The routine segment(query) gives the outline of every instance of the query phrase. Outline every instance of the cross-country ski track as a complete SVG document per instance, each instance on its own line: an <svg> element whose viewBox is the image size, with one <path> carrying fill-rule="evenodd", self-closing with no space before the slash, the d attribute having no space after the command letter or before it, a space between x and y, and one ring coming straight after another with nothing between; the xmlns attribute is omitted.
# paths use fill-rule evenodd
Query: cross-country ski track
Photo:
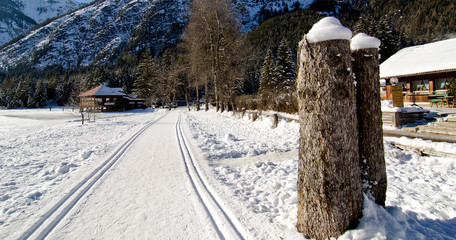
<svg viewBox="0 0 456 240"><path fill-rule="evenodd" d="M65 195L61 200L43 215L39 221L25 231L19 239L190 239L247 239L246 233L237 218L233 216L220 199L207 183L194 158L181 125L182 117L179 110L175 110L154 121L148 123L125 142L105 161Z"/></svg>

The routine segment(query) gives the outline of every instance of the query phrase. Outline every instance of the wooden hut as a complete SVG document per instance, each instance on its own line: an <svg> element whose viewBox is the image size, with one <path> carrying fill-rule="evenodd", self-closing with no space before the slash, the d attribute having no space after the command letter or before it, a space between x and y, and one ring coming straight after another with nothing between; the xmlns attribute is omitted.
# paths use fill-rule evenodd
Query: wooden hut
<svg viewBox="0 0 456 240"><path fill-rule="evenodd" d="M432 94L445 94L447 85L452 79L456 78L456 38L452 39L416 46L405 48L401 50L383 62L380 66L380 77L384 85L382 90L384 91L383 99L392 100L391 83L393 78L397 83L403 87L404 102L428 102L428 96Z"/></svg>
<svg viewBox="0 0 456 240"><path fill-rule="evenodd" d="M83 112L88 109L93 109L97 111L107 112L114 111L121 111L138 108L144 108L144 99L140 99L133 97L128 96L127 94L123 93L121 88L111 88L104 85L99 86L79 95L80 101L80 108Z"/></svg>

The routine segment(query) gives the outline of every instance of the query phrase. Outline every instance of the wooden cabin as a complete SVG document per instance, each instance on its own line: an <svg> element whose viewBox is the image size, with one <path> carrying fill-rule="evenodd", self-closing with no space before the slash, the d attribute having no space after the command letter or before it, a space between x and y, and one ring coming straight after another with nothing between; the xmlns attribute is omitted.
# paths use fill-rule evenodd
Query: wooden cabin
<svg viewBox="0 0 456 240"><path fill-rule="evenodd" d="M97 111L105 112L118 111L122 111L139 108L145 108L144 99L139 99L135 97L131 97L124 93L123 93L121 88L111 88L104 85L99 86L79 95L80 101L80 108L83 112L88 109L93 109Z"/></svg>
<svg viewBox="0 0 456 240"><path fill-rule="evenodd" d="M397 81L397 85L401 85L403 89L404 102L428 102L428 96L431 94L445 94L447 85L452 79L456 78L456 38L417 46L405 48L401 50L383 62L380 66L380 78L383 83L382 90L382 99L392 100L391 82Z"/></svg>

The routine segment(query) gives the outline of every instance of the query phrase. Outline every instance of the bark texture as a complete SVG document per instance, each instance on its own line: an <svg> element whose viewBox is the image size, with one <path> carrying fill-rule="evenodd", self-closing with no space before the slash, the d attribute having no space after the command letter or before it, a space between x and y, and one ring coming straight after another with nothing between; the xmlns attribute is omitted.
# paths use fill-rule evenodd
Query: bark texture
<svg viewBox="0 0 456 240"><path fill-rule="evenodd" d="M334 40L315 43L309 43L304 39L300 44L298 52L298 62L299 66L297 82L300 122L300 141L298 175L298 216L297 229L311 238L322 239L339 236L349 229L357 226L358 220L362 215L362 208L363 200L358 148L358 136L354 79L351 70L351 58L348 40Z"/></svg>
<svg viewBox="0 0 456 240"><path fill-rule="evenodd" d="M387 185L386 166L384 157L383 138L382 121L380 95L379 72L379 60L378 49L362 49L351 52L354 60L353 70L357 83L356 87L357 91L357 111L359 139L359 147L360 161L363 185L363 190L367 196L373 198L378 205L385 206Z"/></svg>

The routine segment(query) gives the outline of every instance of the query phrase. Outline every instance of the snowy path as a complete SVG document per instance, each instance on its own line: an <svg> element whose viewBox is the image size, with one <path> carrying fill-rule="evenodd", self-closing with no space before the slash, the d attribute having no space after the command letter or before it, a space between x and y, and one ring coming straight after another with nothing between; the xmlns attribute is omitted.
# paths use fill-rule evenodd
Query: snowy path
<svg viewBox="0 0 456 240"><path fill-rule="evenodd" d="M194 167L191 156L183 137L180 122L179 111L172 111L147 129L91 189L87 193L49 235L49 239L150 239L154 238L169 239L239 239L243 238L231 220L210 193L205 188Z"/></svg>

